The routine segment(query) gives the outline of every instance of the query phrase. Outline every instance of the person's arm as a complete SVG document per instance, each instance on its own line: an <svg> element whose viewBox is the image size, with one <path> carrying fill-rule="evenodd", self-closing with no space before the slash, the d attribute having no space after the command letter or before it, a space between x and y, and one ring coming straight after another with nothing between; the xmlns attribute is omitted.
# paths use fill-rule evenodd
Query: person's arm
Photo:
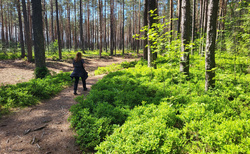
<svg viewBox="0 0 250 154"><path fill-rule="evenodd" d="M82 58L83 67L85 70L86 65L84 60Z"/></svg>

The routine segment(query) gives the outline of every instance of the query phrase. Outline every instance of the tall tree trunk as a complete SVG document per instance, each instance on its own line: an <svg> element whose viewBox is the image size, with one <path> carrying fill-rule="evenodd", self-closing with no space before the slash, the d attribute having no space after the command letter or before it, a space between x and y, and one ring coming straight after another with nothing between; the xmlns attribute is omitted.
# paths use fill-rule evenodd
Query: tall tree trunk
<svg viewBox="0 0 250 154"><path fill-rule="evenodd" d="M53 25L54 21L54 20L53 16L54 18L53 13L54 13L53 10L53 0L51 0L51 38L53 43L55 41L54 32L54 23Z"/></svg>
<svg viewBox="0 0 250 154"><path fill-rule="evenodd" d="M10 15L10 8L9 10L10 6L7 6L7 15L8 27L7 25L7 21L6 24L6 28L7 32L6 30L6 35L8 35L9 41L7 40L8 45L10 45L9 42L10 41L11 43L11 27L10 29L11 25L10 27L11 22Z"/></svg>
<svg viewBox="0 0 250 154"><path fill-rule="evenodd" d="M170 2L170 43L171 43L173 36L172 37L173 33L172 35L173 25L173 20L172 22L173 16L173 0L169 0Z"/></svg>
<svg viewBox="0 0 250 154"><path fill-rule="evenodd" d="M182 4L182 0L178 0L178 18L177 31L179 35L181 31L180 32L181 22L181 12L182 8L181 10Z"/></svg>
<svg viewBox="0 0 250 154"><path fill-rule="evenodd" d="M82 12L82 0L80 0L80 17L79 21L80 35L81 49L83 53L85 53L84 48L83 32L83 28L82 25L83 21Z"/></svg>
<svg viewBox="0 0 250 154"><path fill-rule="evenodd" d="M22 20L21 12L20 7L20 1L18 0L16 1L17 5L18 16L19 24L19 32L20 38L21 52L21 57L24 58L25 56L25 51L24 44L23 35Z"/></svg>
<svg viewBox="0 0 250 154"><path fill-rule="evenodd" d="M4 24L3 10L2 4L3 6L2 1L4 0L0 0L1 14L1 21L2 25L1 30L2 46L2 50L5 54L5 41L4 28L5 27Z"/></svg>
<svg viewBox="0 0 250 154"><path fill-rule="evenodd" d="M107 15L106 10L106 2L107 4L106 0L105 1L105 16L104 14L105 18L105 22L104 20L105 26L105 31L104 36L105 50L107 53L107 34L106 36L107 32L107 24L106 20L107 18L106 13ZM124 1L125 0L123 0L123 1Z"/></svg>
<svg viewBox="0 0 250 154"><path fill-rule="evenodd" d="M147 3L149 3L149 10L155 10L153 14L151 13L148 15L150 28L152 28L153 23L157 23L159 22L158 19L155 19L156 15L157 17L159 13L158 12L158 0L151 0ZM150 59L151 62L150 67L152 67L153 66L156 70L156 66L155 62L153 65L153 60L154 62L157 58L157 52L153 52L154 50L152 47L151 49L152 43L150 40L150 49L151 47L150 51L152 56L152 59Z"/></svg>
<svg viewBox="0 0 250 154"><path fill-rule="evenodd" d="M32 19L31 15L32 17L31 12L31 5L30 0L27 0L27 11L28 15L27 13L28 17L29 25L30 30L29 28L30 33L30 37L32 41Z"/></svg>
<svg viewBox="0 0 250 154"><path fill-rule="evenodd" d="M144 26L148 26L148 10L149 12L148 7L148 0L144 0ZM143 59L146 60L148 59L148 47L146 47L148 40L149 39L145 39L144 42ZM147 38L147 33L148 32L144 31L144 37Z"/></svg>
<svg viewBox="0 0 250 154"><path fill-rule="evenodd" d="M192 43L193 43L194 43L195 35L195 18L196 10L195 12L196 6L196 0L193 0L193 10L192 14L193 12L192 21ZM193 44L192 44L191 51L192 56L194 53Z"/></svg>
<svg viewBox="0 0 250 154"><path fill-rule="evenodd" d="M111 32L110 37L110 55L113 56L114 44L115 41L113 40L115 39L114 36L114 0L110 0L110 34Z"/></svg>
<svg viewBox="0 0 250 154"><path fill-rule="evenodd" d="M123 20L122 33L122 55L126 54L125 53L124 48L124 40L125 42L124 32L125 18L125 11L124 6L125 8L125 4L124 0L123 1Z"/></svg>
<svg viewBox="0 0 250 154"><path fill-rule="evenodd" d="M5 15L5 39L6 37L5 42L7 47L9 44L9 39L8 32L8 28L7 15Z"/></svg>
<svg viewBox="0 0 250 154"><path fill-rule="evenodd" d="M70 1L68 0L67 3L67 37L66 35L67 39L67 43L66 44L68 45L66 45L69 50L71 47L71 32L70 17Z"/></svg>
<svg viewBox="0 0 250 154"><path fill-rule="evenodd" d="M59 16L58 4L58 0L56 0L56 14L57 28L57 36L58 42L59 54L59 58L61 61L62 57L61 46L60 31Z"/></svg>
<svg viewBox="0 0 250 154"><path fill-rule="evenodd" d="M76 28L76 0L74 0L74 5L75 19L74 32L74 48L75 52L77 48L77 39L76 35L77 37Z"/></svg>
<svg viewBox="0 0 250 154"><path fill-rule="evenodd" d="M28 18L26 10L26 7L25 0L22 0L23 15L24 19L25 29L25 35L27 48L28 54L28 62L31 62L32 60L32 41L30 37L31 36L30 34L30 30Z"/></svg>
<svg viewBox="0 0 250 154"><path fill-rule="evenodd" d="M190 42L190 8L190 0L183 0L182 3L182 10L181 27L181 39L182 43L181 48L182 55L180 63L180 71L184 73L185 75L189 76L189 47L187 47Z"/></svg>
<svg viewBox="0 0 250 154"><path fill-rule="evenodd" d="M88 2L87 7L88 18L87 21L88 19L87 24L87 34L88 42L87 40L88 44L88 49L90 49L90 13L89 4Z"/></svg>
<svg viewBox="0 0 250 154"><path fill-rule="evenodd" d="M205 45L203 44L207 43L205 41L206 36L207 24L207 19L208 5L208 0L205 0L203 1L204 5L204 9L203 13L204 11L203 19L204 17L203 21L203 25L202 34L204 39L202 40L201 49L201 56L204 56L204 49Z"/></svg>
<svg viewBox="0 0 250 154"><path fill-rule="evenodd" d="M46 1L47 0L44 0L44 7L45 11L44 9L45 13L45 20L46 34L46 42L48 49L49 52L49 31L48 26L47 13L47 9L46 4L47 6Z"/></svg>
<svg viewBox="0 0 250 154"><path fill-rule="evenodd" d="M33 14L32 18L34 35L34 44L35 58L35 62L36 68L42 68L46 67L45 60L45 55L44 40L43 29L42 12L41 0L32 0L32 8ZM44 75L43 77L45 77Z"/></svg>
<svg viewBox="0 0 250 154"><path fill-rule="evenodd" d="M100 26L100 41L99 50L100 48L99 52L99 56L101 57L102 49L102 0L99 0L99 14L100 22L99 20Z"/></svg>
<svg viewBox="0 0 250 154"><path fill-rule="evenodd" d="M139 0L139 5L138 18L138 28L139 26L138 30L138 34L141 35L140 30L140 15L141 5L140 1L142 0ZM137 43L137 54L139 54L140 45L140 41L138 38Z"/></svg>
<svg viewBox="0 0 250 154"><path fill-rule="evenodd" d="M205 72L206 70L205 77L205 89L206 91L210 89L215 87L215 78L214 80L215 74L215 48L216 32L217 28L216 24L217 20L218 4L219 0L209 0L208 11L208 19L207 34L207 38L206 43L207 41L206 47L205 66Z"/></svg>

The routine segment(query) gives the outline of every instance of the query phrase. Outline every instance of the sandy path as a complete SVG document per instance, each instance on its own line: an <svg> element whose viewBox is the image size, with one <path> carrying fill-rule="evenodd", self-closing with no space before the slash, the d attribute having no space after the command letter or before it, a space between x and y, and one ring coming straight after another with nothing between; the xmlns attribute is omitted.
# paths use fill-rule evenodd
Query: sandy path
<svg viewBox="0 0 250 154"><path fill-rule="evenodd" d="M81 151L75 142L74 133L72 129L70 128L70 124L67 119L70 115L69 109L72 105L77 103L74 99L76 96L73 95L73 87L69 87L60 92L57 96L49 100L44 100L38 105L19 110L9 115L3 116L0 120L0 154L16 154L14 153L23 154L55 154L76 154L81 153ZM82 90L81 81L79 84L78 93L82 94L87 95L92 85L96 83L100 79L105 75L93 76L93 71L99 66L105 66L114 63L119 63L126 60L128 61L132 59L119 59L103 60L99 61L90 59L86 62L88 62L88 69L90 76L87 80L87 85L88 91L84 92ZM21 63L17 61L10 64L6 64L5 67L3 68L3 63L0 64L0 71L4 72L4 69L17 69L18 72L22 72L27 73L22 80L20 81L24 81L29 80L25 76L30 75L30 73L33 73L33 66L30 66L22 71L22 67L19 68L13 65L13 63ZM72 69L71 64L66 68L67 64L60 64L60 67L65 66L65 71L68 69ZM2 73L0 77L7 77L6 73ZM58 69L56 63L55 67L50 67L57 71ZM27 72L23 71L26 70Z"/></svg>
<svg viewBox="0 0 250 154"><path fill-rule="evenodd" d="M18 112L3 118L0 121L0 153L31 153L29 154L36 153L56 153L61 154L65 153L70 154L81 153L78 147L76 146L74 136L73 138L74 133L70 127L70 124L67 120L70 114L69 110L72 105L78 103L74 99L75 96L72 93L73 86L65 89L52 99L43 101L40 104L33 107L26 108ZM95 84L95 83L105 75L99 75L87 79L87 88L91 89L91 85ZM80 93L86 95L89 91ZM81 87L80 85L78 91L82 91Z"/></svg>

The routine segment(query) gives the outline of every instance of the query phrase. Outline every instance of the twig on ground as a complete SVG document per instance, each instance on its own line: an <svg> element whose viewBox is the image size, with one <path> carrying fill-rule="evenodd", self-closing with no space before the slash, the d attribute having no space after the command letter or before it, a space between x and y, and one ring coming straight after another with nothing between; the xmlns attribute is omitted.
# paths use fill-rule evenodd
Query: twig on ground
<svg viewBox="0 0 250 154"><path fill-rule="evenodd" d="M38 143L36 144L39 149L41 148Z"/></svg>

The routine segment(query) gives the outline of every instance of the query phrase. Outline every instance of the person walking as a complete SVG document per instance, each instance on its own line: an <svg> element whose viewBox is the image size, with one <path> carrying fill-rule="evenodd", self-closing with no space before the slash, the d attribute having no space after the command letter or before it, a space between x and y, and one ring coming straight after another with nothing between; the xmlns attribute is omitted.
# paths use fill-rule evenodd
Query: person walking
<svg viewBox="0 0 250 154"><path fill-rule="evenodd" d="M73 61L73 65L74 69L70 76L71 78L75 78L74 87L74 95L77 95L77 90L79 79L81 76L83 86L83 90L86 91L87 91L86 82L87 77L88 79L88 74L85 69L85 63L83 59L82 58L82 54L79 52L77 52L76 56Z"/></svg>

